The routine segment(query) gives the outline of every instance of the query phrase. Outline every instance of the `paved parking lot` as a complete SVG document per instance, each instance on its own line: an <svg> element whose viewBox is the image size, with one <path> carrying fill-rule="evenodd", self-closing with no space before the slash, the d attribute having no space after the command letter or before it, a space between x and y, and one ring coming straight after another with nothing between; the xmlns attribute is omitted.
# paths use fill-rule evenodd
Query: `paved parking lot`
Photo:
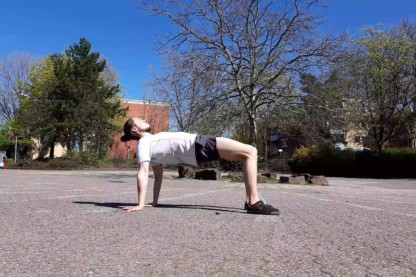
<svg viewBox="0 0 416 277"><path fill-rule="evenodd" d="M141 212L127 213L120 208L136 204L135 171L34 171L0 170L0 276L416 276L416 180L385 180L329 178L330 187L301 186L277 184L261 184L259 191L266 201L281 209L281 216L248 215L243 211L244 187L239 183L177 179L174 173L166 173L161 195L161 208L148 208ZM153 179L149 180L148 200L151 196Z"/></svg>

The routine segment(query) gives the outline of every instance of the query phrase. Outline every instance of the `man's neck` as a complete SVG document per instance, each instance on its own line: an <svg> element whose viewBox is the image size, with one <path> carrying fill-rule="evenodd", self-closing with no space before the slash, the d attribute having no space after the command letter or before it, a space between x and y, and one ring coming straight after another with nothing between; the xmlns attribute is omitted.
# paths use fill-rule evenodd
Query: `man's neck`
<svg viewBox="0 0 416 277"><path fill-rule="evenodd" d="M139 135L139 139L140 139L146 136L151 135L149 132L140 132Z"/></svg>

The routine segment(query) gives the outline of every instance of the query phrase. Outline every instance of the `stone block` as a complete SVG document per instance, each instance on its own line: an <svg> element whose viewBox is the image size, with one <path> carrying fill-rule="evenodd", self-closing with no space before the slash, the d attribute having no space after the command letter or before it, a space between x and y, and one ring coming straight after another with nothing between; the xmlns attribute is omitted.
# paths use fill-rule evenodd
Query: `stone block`
<svg viewBox="0 0 416 277"><path fill-rule="evenodd" d="M195 170L193 168L186 166L182 166L182 165L178 167L179 178L184 178L193 179L195 176Z"/></svg>
<svg viewBox="0 0 416 277"><path fill-rule="evenodd" d="M280 178L281 174L277 173L275 173L271 175L271 178L275 180L280 180Z"/></svg>
<svg viewBox="0 0 416 277"><path fill-rule="evenodd" d="M312 176L311 175L307 173L302 173L304 174L298 174L304 176L305 180L305 181L307 184L310 180Z"/></svg>
<svg viewBox="0 0 416 277"><path fill-rule="evenodd" d="M293 175L289 177L289 183L292 184L301 185L305 185L306 183L305 177L302 175Z"/></svg>
<svg viewBox="0 0 416 277"><path fill-rule="evenodd" d="M195 173L195 179L202 180L220 180L221 176L220 175L220 171L215 169L205 169L201 170L197 170Z"/></svg>
<svg viewBox="0 0 416 277"><path fill-rule="evenodd" d="M268 178L272 178L272 174L268 172L264 173L262 173L261 176L264 176Z"/></svg>
<svg viewBox="0 0 416 277"><path fill-rule="evenodd" d="M289 177L287 176L280 176L279 181L281 183L285 184L289 183Z"/></svg>
<svg viewBox="0 0 416 277"><path fill-rule="evenodd" d="M309 181L310 184L321 186L328 186L329 184L327 180L324 176L320 175L322 176L312 176Z"/></svg>
<svg viewBox="0 0 416 277"><path fill-rule="evenodd" d="M257 179L257 183L267 183L267 176L265 176L258 174Z"/></svg>
<svg viewBox="0 0 416 277"><path fill-rule="evenodd" d="M234 182L238 182L242 183L244 182L244 178L242 173L230 173L229 176L231 177L231 181ZM267 177L262 174L258 174L257 177L257 183L267 183Z"/></svg>
<svg viewBox="0 0 416 277"><path fill-rule="evenodd" d="M232 173L231 175L230 173L231 179L231 181L234 182L244 182L244 179L242 173L238 174L239 173Z"/></svg>

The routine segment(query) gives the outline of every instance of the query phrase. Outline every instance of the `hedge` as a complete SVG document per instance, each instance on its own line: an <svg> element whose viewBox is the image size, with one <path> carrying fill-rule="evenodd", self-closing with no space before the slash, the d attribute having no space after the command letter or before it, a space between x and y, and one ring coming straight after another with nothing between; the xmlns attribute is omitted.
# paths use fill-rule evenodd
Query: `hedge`
<svg viewBox="0 0 416 277"><path fill-rule="evenodd" d="M416 178L416 149L404 148L387 148L379 155L375 152L366 150L362 151L345 150L335 149L332 145L326 144L320 144L307 147L302 147L296 150L289 162L292 171L296 173L309 173L315 175L320 175L346 177L388 178Z"/></svg>

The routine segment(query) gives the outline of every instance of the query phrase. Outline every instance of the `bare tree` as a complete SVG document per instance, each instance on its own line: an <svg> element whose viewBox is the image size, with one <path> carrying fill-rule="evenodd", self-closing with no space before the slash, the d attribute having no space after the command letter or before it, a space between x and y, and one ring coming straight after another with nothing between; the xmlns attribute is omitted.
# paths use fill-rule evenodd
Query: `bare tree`
<svg viewBox="0 0 416 277"><path fill-rule="evenodd" d="M335 142L340 142L340 134L345 131L345 126L343 104L345 93L345 85L343 81L342 74L334 67L331 71L320 76L316 76L309 74L301 74L301 80L303 93L299 107L296 111L296 122L293 123L294 127L303 130L303 142L317 143L322 141Z"/></svg>
<svg viewBox="0 0 416 277"><path fill-rule="evenodd" d="M0 60L0 120L11 120L14 118L15 112L19 105L18 95L25 92L21 90L21 83L27 83L29 79L30 70L30 66L34 61L33 57L28 54L18 53L13 53L15 54L10 54L4 57Z"/></svg>
<svg viewBox="0 0 416 277"><path fill-rule="evenodd" d="M281 100L286 95L293 95L293 91L287 89L292 88L299 71L319 65L321 58L329 56L335 49L339 49L341 37L336 38L320 35L315 28L320 25L322 17L313 13L319 6L319 0L293 0L283 1L261 0L257 1L247 0L204 0L182 1L177 0L161 1L150 1L142 0L142 5L153 14L166 17L179 28L178 32L167 37L161 46L162 50L167 48L177 54L192 57L189 53L197 51L204 55L204 72L220 72L216 74L222 78L219 82L228 85L220 90L224 99L230 99L237 98L242 107L245 114L246 120L250 127L250 142L255 145L257 141L257 120L259 107Z"/></svg>
<svg viewBox="0 0 416 277"><path fill-rule="evenodd" d="M170 53L164 55L167 68L167 73L164 75L154 76L153 80L150 85L154 94L152 99L169 103L174 120L173 128L181 131L220 134L222 134L230 122L229 120L233 117L229 110L230 106L226 100L218 101L222 97L220 93L222 76L219 76L217 71L204 72L205 68L204 56L199 53L194 53L192 59L188 56L180 56Z"/></svg>

